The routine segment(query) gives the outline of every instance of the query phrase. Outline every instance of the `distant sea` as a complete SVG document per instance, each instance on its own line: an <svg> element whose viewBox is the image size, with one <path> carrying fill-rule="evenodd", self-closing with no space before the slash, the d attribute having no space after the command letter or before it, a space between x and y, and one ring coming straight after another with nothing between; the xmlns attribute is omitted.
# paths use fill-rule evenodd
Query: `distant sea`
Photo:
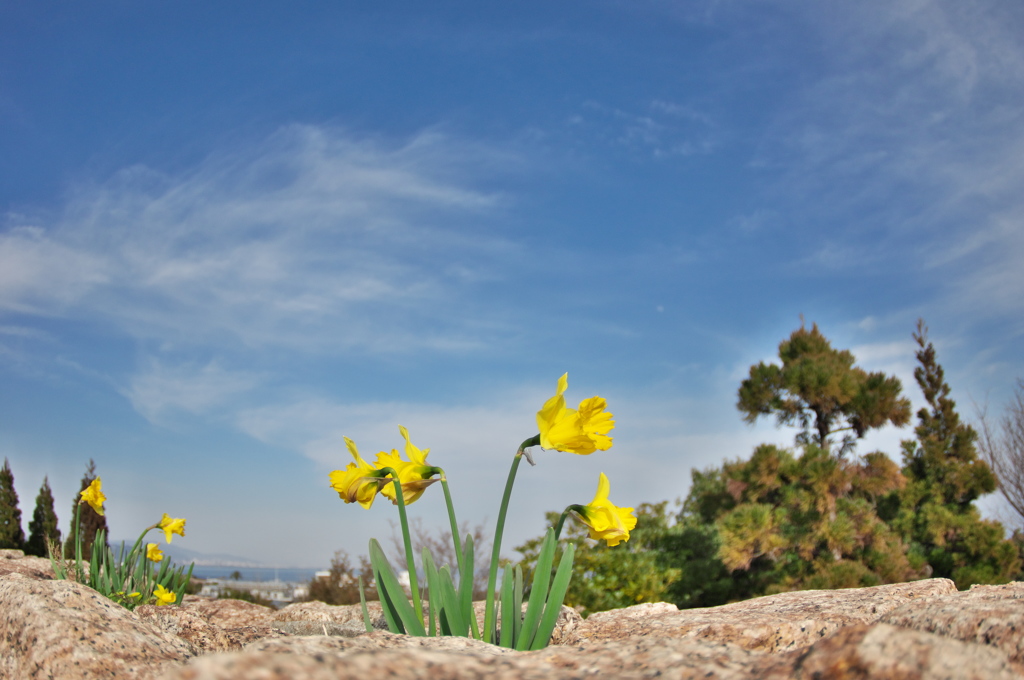
<svg viewBox="0 0 1024 680"><path fill-rule="evenodd" d="M215 578L220 579L227 579L236 571L240 573L242 581L272 581L277 580L292 583L307 583L315 576L316 569L304 568L245 567L221 566L201 566L197 564L192 572L194 577L205 579Z"/></svg>

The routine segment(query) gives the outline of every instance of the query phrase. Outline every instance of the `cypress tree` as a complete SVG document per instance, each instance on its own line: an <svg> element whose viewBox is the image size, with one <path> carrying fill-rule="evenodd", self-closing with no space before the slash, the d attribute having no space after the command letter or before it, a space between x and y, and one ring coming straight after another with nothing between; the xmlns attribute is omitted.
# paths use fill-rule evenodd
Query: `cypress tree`
<svg viewBox="0 0 1024 680"><path fill-rule="evenodd" d="M81 495L96 478L94 461L91 459L81 483L80 492L75 495L72 508L71 521L68 538L65 544L65 554L72 557L75 551L76 529L74 517L76 512L80 512L80 525L82 552L82 558L88 561L91 557L92 545L98 531L102 529L107 536L108 534L105 516L96 513L88 503L80 503Z"/></svg>
<svg viewBox="0 0 1024 680"><path fill-rule="evenodd" d="M25 554L43 557L48 557L46 542L48 538L55 546L59 546L61 541L61 533L58 527L58 520L54 507L54 500L51 489L48 483L48 478L44 478L44 481L37 496L33 517L29 525L29 538L25 546Z"/></svg>
<svg viewBox="0 0 1024 680"><path fill-rule="evenodd" d="M9 461L5 458L3 467L0 471L0 549L23 549L25 539L21 523L21 514L18 504L18 498L14 485L14 477L9 465Z"/></svg>

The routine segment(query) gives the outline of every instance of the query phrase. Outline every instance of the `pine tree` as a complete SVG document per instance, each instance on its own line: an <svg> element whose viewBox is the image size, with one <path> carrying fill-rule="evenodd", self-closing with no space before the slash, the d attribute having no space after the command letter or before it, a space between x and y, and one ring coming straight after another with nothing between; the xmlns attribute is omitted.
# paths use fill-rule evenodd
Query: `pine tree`
<svg viewBox="0 0 1024 680"><path fill-rule="evenodd" d="M21 523L21 513L18 505L19 501L14 485L14 477L9 465L9 461L5 458L4 466L0 471L0 549L23 549L25 539Z"/></svg>
<svg viewBox="0 0 1024 680"><path fill-rule="evenodd" d="M997 481L990 467L979 455L976 445L978 436L973 427L960 421L955 402L949 397L950 389L944 378L944 371L937 362L935 348L927 339L927 328L920 319L914 337L920 348L916 355L920 365L915 370L915 377L929 406L918 411L919 423L915 430L917 441L904 441L904 456L905 470L913 479L926 482L933 497L939 503L966 506L981 496L995 490Z"/></svg>
<svg viewBox="0 0 1024 680"><path fill-rule="evenodd" d="M814 324L810 331L802 326L778 346L782 365L760 363L751 367L749 376L739 387L737 408L744 414L745 421L752 424L762 415L775 415L779 425L799 425L803 430L797 441L802 444L813 443L826 451L830 449L832 435L845 432L838 454L844 453L869 430L891 424L901 427L910 421L910 401L901 396L902 387L898 378L880 372L869 373L854 365L854 356L847 350L835 350Z"/></svg>
<svg viewBox="0 0 1024 680"><path fill-rule="evenodd" d="M51 541L54 546L59 546L61 541L61 533L58 527L58 520L54 507L54 500L51 489L48 483L48 478L44 478L44 481L37 496L33 517L29 525L30 536L25 546L25 554L43 557L48 557L46 541Z"/></svg>
<svg viewBox="0 0 1024 680"><path fill-rule="evenodd" d="M974 583L1003 583L1014 577L1020 568L1020 559L1012 543L1005 539L1001 523L982 519L973 502L980 496L996 490L996 478L988 464L980 457L976 446L977 434L971 426L961 421L933 346L927 339L927 328L920 320L914 338L920 348L916 355L920 365L914 372L928 405L918 412L919 423L915 431L916 439L903 442L903 472L910 482L893 499L894 511L889 521L911 545L911 560L927 564L932 576L951 578L961 590Z"/></svg>
<svg viewBox="0 0 1024 680"><path fill-rule="evenodd" d="M82 493L96 478L94 461L91 459L81 483L80 492L74 495L69 533L65 546L65 555L74 556L76 538L75 513L80 512L79 529L81 534L82 558L88 561L91 557L92 545L98 531L102 529L105 535L108 535L105 516L95 512L88 503L80 503Z"/></svg>

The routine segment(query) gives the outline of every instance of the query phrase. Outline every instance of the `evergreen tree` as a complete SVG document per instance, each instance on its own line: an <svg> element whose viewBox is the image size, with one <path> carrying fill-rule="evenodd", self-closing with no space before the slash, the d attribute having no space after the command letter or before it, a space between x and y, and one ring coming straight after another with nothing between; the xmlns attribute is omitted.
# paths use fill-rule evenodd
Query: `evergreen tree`
<svg viewBox="0 0 1024 680"><path fill-rule="evenodd" d="M14 487L14 477L9 465L9 461L5 458L4 464L0 471L0 549L22 549L24 545L24 534L21 523L21 512L18 506L19 502L18 496Z"/></svg>
<svg viewBox="0 0 1024 680"><path fill-rule="evenodd" d="M105 516L96 513L88 503L80 503L81 495L96 478L94 461L91 459L81 483L80 492L74 495L69 533L65 546L65 555L74 556L76 538L75 513L80 512L79 525L78 529L81 533L82 557L86 560L91 559L92 545L98 531L102 529L105 536L109 537Z"/></svg>
<svg viewBox="0 0 1024 680"><path fill-rule="evenodd" d="M830 447L832 434L845 432L839 454L844 453L869 430L891 424L901 427L910 421L910 401L901 396L902 387L898 378L880 372L869 373L854 365L854 356L847 350L835 350L814 324L809 331L803 325L778 347L782 365L760 363L751 367L749 376L739 387L737 407L749 424L764 415L775 415L779 425L798 425L803 429L799 443L813 443L827 451Z"/></svg>
<svg viewBox="0 0 1024 680"><path fill-rule="evenodd" d="M888 501L890 521L911 545L912 560L927 564L932 576L950 578L962 589L974 583L1003 583L1014 577L1020 568L1020 559L1013 544L1005 539L1002 524L982 519L974 503L975 499L996 489L996 478L988 464L980 457L976 446L977 434L971 426L961 422L933 346L927 339L927 327L919 320L914 338L920 348L916 354L920 366L914 372L928 405L918 412L919 423L915 430L916 440L903 441L903 472L910 481L906 487Z"/></svg>
<svg viewBox="0 0 1024 680"><path fill-rule="evenodd" d="M767 443L758 447L748 461L726 462L720 470L693 473L695 479L678 520L679 532L668 542L687 563L675 562L685 576L668 589L678 606L710 606L754 596L790 590L856 587L903 581L920 575L910 566L902 540L876 515L874 499L906 483L897 466L882 453L872 453L855 462L835 457L814 444L805 444L801 456Z"/></svg>
<svg viewBox="0 0 1024 680"><path fill-rule="evenodd" d="M25 548L26 554L42 557L48 557L46 541L51 541L54 546L60 546L61 538L61 533L58 527L58 520L54 507L54 501L48 479L44 477L44 481L37 496L33 517L29 525L30 535Z"/></svg>

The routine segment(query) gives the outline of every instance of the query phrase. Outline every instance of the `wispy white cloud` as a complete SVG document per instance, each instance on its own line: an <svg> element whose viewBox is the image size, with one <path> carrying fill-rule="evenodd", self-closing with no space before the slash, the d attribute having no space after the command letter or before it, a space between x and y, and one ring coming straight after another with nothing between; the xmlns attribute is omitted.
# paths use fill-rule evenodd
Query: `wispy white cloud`
<svg viewBox="0 0 1024 680"><path fill-rule="evenodd" d="M68 306L84 297L95 287L107 282L106 263L103 254L81 250L72 245L53 238L38 226L20 226L0 234L0 310L32 314L53 315L62 313Z"/></svg>
<svg viewBox="0 0 1024 680"><path fill-rule="evenodd" d="M788 228L802 224L812 233L795 264L829 272L839 269L885 271L897 257L920 276L935 282L936 299L976 318L1024 312L1024 277L1017 263L1024 250L1024 106L1024 46L1019 39L1024 13L1004 3L907 0L903 2L872 2L842 7L807 6L802 14L822 46L820 76L807 82L791 106L782 109L765 136L755 164L768 170L767 192L787 219ZM851 223L863 226L831 230L828 225Z"/></svg>
<svg viewBox="0 0 1024 680"><path fill-rule="evenodd" d="M714 151L719 143L719 131L715 122L709 115L688 104L681 104L655 99L635 110L626 110L593 101L586 102L581 112L570 118L571 128L578 134L583 134L590 142L595 138L605 143L660 158L705 155Z"/></svg>
<svg viewBox="0 0 1024 680"><path fill-rule="evenodd" d="M482 167L498 172L508 155L426 131L402 144L356 139L340 130L296 124L251 149L213 155L191 171L171 176L141 167L128 168L104 183L79 187L62 216L46 226L20 224L21 217L0 238L0 309L28 314L97 317L131 335L182 344L227 343L327 351L354 347L373 352L402 351L414 347L465 348L479 344L478 330L458 319L438 313L465 293L465 286L501 275L494 263L513 257L517 246L484 226L503 202L501 195L473 187Z"/></svg>
<svg viewBox="0 0 1024 680"><path fill-rule="evenodd" d="M264 378L254 372L225 370L216 360L203 365L188 364L171 366L152 358L143 369L131 378L125 394L137 411L153 423L161 423L169 416L182 412L193 414L210 415L219 408L231 403L260 384Z"/></svg>

